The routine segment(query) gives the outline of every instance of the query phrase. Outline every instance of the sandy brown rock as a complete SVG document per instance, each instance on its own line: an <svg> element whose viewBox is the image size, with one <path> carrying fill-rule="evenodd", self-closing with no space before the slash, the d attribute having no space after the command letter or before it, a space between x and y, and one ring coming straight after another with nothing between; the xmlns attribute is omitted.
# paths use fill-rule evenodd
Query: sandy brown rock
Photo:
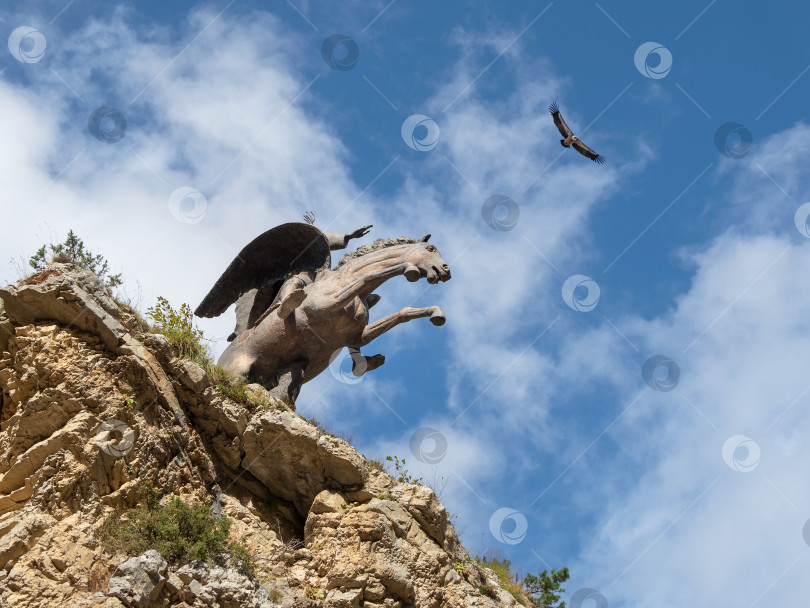
<svg viewBox="0 0 810 608"><path fill-rule="evenodd" d="M360 489L366 479L365 460L345 441L328 435L290 411L268 411L253 417L244 434L242 442L244 451L242 466L253 474L277 495L294 503L301 514L305 516L318 493L325 489L333 489L350 491Z"/></svg>
<svg viewBox="0 0 810 608"><path fill-rule="evenodd" d="M70 606L238 607L453 607L513 605L511 598L469 560L437 496L427 487L401 483L373 467L345 441L335 438L291 412L273 407L247 407L223 396L200 366L178 358L165 337L131 332L113 299L93 276L60 264L50 273L2 290L7 314L0 314L0 606L35 608ZM175 565L154 574L138 575L138 556L110 553L104 542L105 522L135 506L139 488L147 478L162 493L207 505L213 514L231 518L231 539L244 542L256 563L255 574L246 574L227 562ZM478 587L486 582L500 601L479 594Z"/></svg>

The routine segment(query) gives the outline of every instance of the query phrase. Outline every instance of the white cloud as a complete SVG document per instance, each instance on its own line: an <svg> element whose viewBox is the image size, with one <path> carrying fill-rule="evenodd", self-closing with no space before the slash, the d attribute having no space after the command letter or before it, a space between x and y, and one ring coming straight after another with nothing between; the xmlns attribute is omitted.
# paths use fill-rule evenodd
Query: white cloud
<svg viewBox="0 0 810 608"><path fill-rule="evenodd" d="M643 471L636 482L605 504L591 507L596 522L582 533L583 551L572 567L577 583L598 588L613 605L640 606L653 604L726 605L780 605L794 602L803 593L800 572L808 550L800 532L808 518L805 462L809 454L798 438L810 432L806 411L809 381L805 368L810 331L805 312L810 306L810 285L802 278L810 260L810 244L788 228L772 234L774 226L792 223L792 210L760 183L752 194L750 166L779 166L772 147L778 141L794 142L805 128L801 125L764 141L761 151L733 170L735 203L746 189L748 218L771 214L774 220L761 226L758 235L745 220L745 233L732 226L702 250L683 254L696 269L690 288L677 299L675 308L649 321L630 315L620 323L631 339L640 345L645 358L657 352L669 355L681 366L680 384L667 394L648 390L635 409L638 416L629 416L610 433L614 441L631 445L632 460ZM725 464L721 452L724 443L735 434L751 437L762 451L757 467L749 473L737 472ZM604 327L580 343L579 352L569 353L571 361L591 362L592 344L611 335ZM613 357L614 374L640 378L640 373ZM606 466L601 484L612 486L626 474ZM628 399L639 387L622 387ZM795 183L796 177L781 173L786 183ZM791 144L784 164L791 166ZM561 384L571 379L566 373L557 379ZM580 377L586 368L573 368Z"/></svg>

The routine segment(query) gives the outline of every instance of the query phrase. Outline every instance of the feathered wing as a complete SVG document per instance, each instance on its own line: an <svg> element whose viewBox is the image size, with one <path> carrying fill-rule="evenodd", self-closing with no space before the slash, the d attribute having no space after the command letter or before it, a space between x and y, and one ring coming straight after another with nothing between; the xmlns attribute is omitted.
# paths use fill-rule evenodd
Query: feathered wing
<svg viewBox="0 0 810 608"><path fill-rule="evenodd" d="M572 145L579 153L583 155L597 163L601 164L605 163L605 158L590 148L579 140L575 140Z"/></svg>
<svg viewBox="0 0 810 608"><path fill-rule="evenodd" d="M325 236L318 228L306 223L288 223L273 228L260 235L243 248L223 273L195 311L196 316L211 318L221 314L244 294L252 289L262 287L269 283L277 283L289 276L305 270L317 271L328 268L331 264L329 245Z"/></svg>
<svg viewBox="0 0 810 608"><path fill-rule="evenodd" d="M567 138L573 134L571 130L566 123L562 117L559 110L558 106L555 101L549 107L549 112L551 113L554 123L563 137Z"/></svg>

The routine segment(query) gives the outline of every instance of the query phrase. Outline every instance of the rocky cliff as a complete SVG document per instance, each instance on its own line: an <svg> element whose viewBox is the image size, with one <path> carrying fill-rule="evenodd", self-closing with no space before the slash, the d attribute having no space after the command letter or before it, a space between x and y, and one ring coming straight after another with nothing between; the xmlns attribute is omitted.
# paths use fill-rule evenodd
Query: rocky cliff
<svg viewBox="0 0 810 608"><path fill-rule="evenodd" d="M60 264L0 291L5 308L0 313L0 606L19 607L257 607L290 606L373 607L508 606L516 604L489 570L480 568L463 549L442 505L430 488L397 481L343 441L314 426L280 404L246 406L226 398L200 366L179 357L165 335L137 333L133 317L122 309L93 274L72 266ZM212 515L231 519L230 537L242 539L256 566L251 573L224 559L171 565L154 549L136 556L110 550L103 540L108 520L125 520L148 482L167 500L172 495L209 508Z"/></svg>

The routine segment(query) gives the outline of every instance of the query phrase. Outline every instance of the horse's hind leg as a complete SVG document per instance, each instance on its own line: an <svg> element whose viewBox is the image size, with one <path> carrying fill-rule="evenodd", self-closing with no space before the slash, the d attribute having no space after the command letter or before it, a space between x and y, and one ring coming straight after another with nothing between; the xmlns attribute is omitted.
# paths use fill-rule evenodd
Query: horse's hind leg
<svg viewBox="0 0 810 608"><path fill-rule="evenodd" d="M237 341L233 341L226 349L220 357L218 361L218 365L222 366L227 372L234 375L247 377L255 361L255 357L247 354L244 350L240 349Z"/></svg>
<svg viewBox="0 0 810 608"><path fill-rule="evenodd" d="M304 380L303 371L303 364L297 363L282 368L278 373L278 383L273 389L269 391L270 396L283 401L295 408L295 401L299 393Z"/></svg>
<svg viewBox="0 0 810 608"><path fill-rule="evenodd" d="M361 345L365 345L397 325L418 318L429 317L433 324L438 326L443 325L446 319L441 309L437 306L422 308L416 308L408 307L401 310L366 326L362 334L361 341Z"/></svg>
<svg viewBox="0 0 810 608"><path fill-rule="evenodd" d="M385 363L385 357L381 354L377 354L370 357L364 356L358 348L348 347L349 352L352 360L352 372L355 377L360 377L369 371L376 369Z"/></svg>

